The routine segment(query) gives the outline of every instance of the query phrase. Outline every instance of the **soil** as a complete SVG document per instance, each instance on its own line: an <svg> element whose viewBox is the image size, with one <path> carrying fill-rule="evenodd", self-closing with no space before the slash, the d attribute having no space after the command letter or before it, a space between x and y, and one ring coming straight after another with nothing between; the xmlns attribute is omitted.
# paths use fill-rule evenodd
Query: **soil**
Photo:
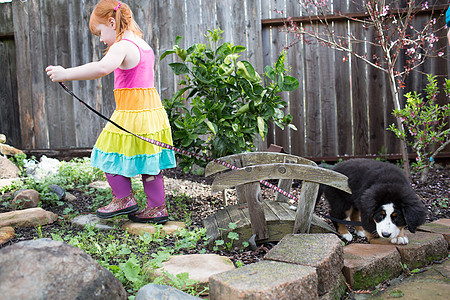
<svg viewBox="0 0 450 300"><path fill-rule="evenodd" d="M168 170L164 170L166 194L170 210L169 212L173 219L178 220L184 219L186 211L190 211L192 222L189 228L202 227L202 222L207 216L224 207L221 193L212 194L210 186L214 178L208 178L191 174L184 174L180 168L176 168ZM427 223L441 218L450 218L449 200L450 196L450 165L442 166L438 165L430 172L428 181L424 184L419 182L420 176L414 173L412 187L422 199L428 210ZM235 249L230 252L226 251L217 251L207 250L207 253L215 253L229 257L232 261L243 265L260 261L268 251L272 248L275 244L261 244L257 250L249 250ZM80 191L68 191L76 197L72 204L80 214L90 214L94 213L90 207L92 203L91 196L84 194ZM0 248L25 240L38 238L38 234L35 228L16 228L16 236L10 241L0 246ZM328 214L328 203L322 198L316 206L316 214ZM41 228L43 236L50 236L53 227L62 226L60 221ZM43 209L54 212L61 216L65 206L57 206L42 205ZM262 187L263 199L270 199L275 196L275 192L268 188ZM302 183L294 181L292 194L298 195ZM236 200L234 189L227 192L230 204L234 204ZM199 244L197 249L185 251L186 254L198 253L205 246ZM352 243L368 243L365 239L355 236ZM184 193L190 197L183 197L183 206L179 206L180 196ZM0 207L0 213L8 210ZM118 239L121 233L117 231ZM62 222L67 226L68 222ZM168 242L170 247L170 239Z"/></svg>

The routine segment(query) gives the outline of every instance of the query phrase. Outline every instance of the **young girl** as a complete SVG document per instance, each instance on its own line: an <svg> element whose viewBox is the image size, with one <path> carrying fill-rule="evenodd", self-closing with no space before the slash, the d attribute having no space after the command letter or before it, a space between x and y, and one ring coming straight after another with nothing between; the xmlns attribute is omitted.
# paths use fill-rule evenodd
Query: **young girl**
<svg viewBox="0 0 450 300"><path fill-rule="evenodd" d="M101 0L96 6L90 18L90 29L93 34L100 36L100 41L107 45L107 52L100 61L66 69L60 66L50 66L46 68L47 75L55 82L74 80L90 80L105 76L114 71L114 91L116 107L111 119L136 134L172 145L171 131L168 119L158 94L154 87L154 66L155 60L153 50L142 38L142 32L134 20L129 6L116 0ZM176 167L174 152L148 143L122 131L109 122L102 131L92 151L91 160L92 165L104 171L113 192L113 198L110 204L97 210L97 217L109 218L127 213L130 220L137 222L149 222L161 224L169 221L166 207L163 181L161 170ZM131 185L131 177L141 174L147 201L145 208L140 210L134 197Z"/></svg>

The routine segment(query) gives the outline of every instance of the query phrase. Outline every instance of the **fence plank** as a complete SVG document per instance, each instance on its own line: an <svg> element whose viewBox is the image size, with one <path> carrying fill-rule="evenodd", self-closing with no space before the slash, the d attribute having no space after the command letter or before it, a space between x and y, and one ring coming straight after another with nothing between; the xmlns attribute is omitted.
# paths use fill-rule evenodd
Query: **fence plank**
<svg viewBox="0 0 450 300"><path fill-rule="evenodd" d="M369 153L374 154L385 152L384 146L386 142L385 135L387 125L386 127L384 112L386 108L386 92L384 88L386 73L373 67L369 66L368 69L368 82L369 80L367 99L368 99L369 121ZM375 56L381 59L383 55L380 47L369 44L368 46L368 57L372 58ZM377 38L377 34L374 28L368 28L368 34L369 40L374 40Z"/></svg>
<svg viewBox="0 0 450 300"><path fill-rule="evenodd" d="M319 76L318 67L318 43L312 39L308 41L308 46L305 51L305 71L307 75L305 77L305 89L306 101L305 110L306 126L305 130L306 138L306 156L322 156L321 127L321 123L320 102L316 100L320 99L320 94L319 90L320 88L318 80ZM305 25L305 31L314 30L314 28L310 25Z"/></svg>
<svg viewBox="0 0 450 300"><path fill-rule="evenodd" d="M367 134L368 130L367 99L367 83L365 73L366 75L367 64L361 60L353 57L351 59L351 73L352 95L353 118L354 138L354 154L359 155L363 155L368 152L368 138ZM351 24L350 29L353 35L359 40L364 41L364 33L360 24ZM352 44L352 50L359 55L365 55L364 42Z"/></svg>
<svg viewBox="0 0 450 300"><path fill-rule="evenodd" d="M320 44L319 49L319 75L320 81L319 88L320 94L322 131L321 129L322 139L322 156L333 156L337 155L337 127L336 106L336 95L334 82L335 74L335 69L330 67L334 65L334 50Z"/></svg>
<svg viewBox="0 0 450 300"><path fill-rule="evenodd" d="M15 45L13 35L14 28L13 24L12 3L2 3L0 6L2 12L2 16L0 19L0 65L5 66L3 74L4 74L3 80L0 81L0 133L6 134L7 144L21 148L21 141L20 128L15 128L20 124L19 120L19 110L17 96L16 58L15 53Z"/></svg>

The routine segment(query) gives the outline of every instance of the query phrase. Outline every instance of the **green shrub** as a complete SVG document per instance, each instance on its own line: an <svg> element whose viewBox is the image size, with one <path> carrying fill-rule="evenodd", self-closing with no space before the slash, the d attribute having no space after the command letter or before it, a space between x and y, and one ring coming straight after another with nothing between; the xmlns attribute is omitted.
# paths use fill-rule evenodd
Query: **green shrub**
<svg viewBox="0 0 450 300"><path fill-rule="evenodd" d="M171 99L165 99L164 103L172 126L174 145L185 150L215 158L237 153L256 150L254 143L258 135L264 140L268 131L268 122L272 122L281 128L288 127L296 129L291 123L292 119L291 115L285 115L283 110L288 104L281 98L280 93L296 90L300 84L297 79L287 75L290 71L286 66L286 58L285 53L281 54L274 66L265 66L264 81L248 61L238 61L240 54L245 51L245 47L227 42L220 43L222 30L216 29L206 35L208 44L195 44L187 49L180 48L179 44L182 38L177 36L174 48L162 54L161 60L168 55L176 54L181 62L177 62L169 64L175 74L181 77L179 84L180 88ZM194 163L202 165L206 163L197 161L192 157L182 156L180 164L188 172Z"/></svg>

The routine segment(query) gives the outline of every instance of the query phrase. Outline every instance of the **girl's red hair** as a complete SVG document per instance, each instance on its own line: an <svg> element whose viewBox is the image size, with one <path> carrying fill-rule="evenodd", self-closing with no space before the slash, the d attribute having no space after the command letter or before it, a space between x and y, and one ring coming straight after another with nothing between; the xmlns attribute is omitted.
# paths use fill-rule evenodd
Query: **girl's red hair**
<svg viewBox="0 0 450 300"><path fill-rule="evenodd" d="M114 18L116 22L116 31L117 33L116 42L120 41L125 31L128 30L132 32L137 36L142 38L143 32L135 21L133 17L132 11L128 5L120 1L120 7L119 5L119 1L115 0L101 0L95 7L90 17L89 26L91 32L95 35L100 35L96 28L97 25L102 24L107 25L110 17Z"/></svg>

